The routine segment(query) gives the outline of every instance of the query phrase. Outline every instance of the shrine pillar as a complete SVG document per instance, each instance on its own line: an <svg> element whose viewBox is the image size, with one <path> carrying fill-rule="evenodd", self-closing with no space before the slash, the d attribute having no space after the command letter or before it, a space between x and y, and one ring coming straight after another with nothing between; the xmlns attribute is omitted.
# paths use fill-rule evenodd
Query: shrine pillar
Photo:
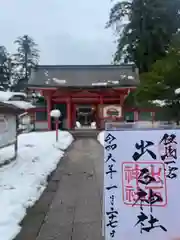
<svg viewBox="0 0 180 240"><path fill-rule="evenodd" d="M67 128L70 129L72 128L72 104L70 96L67 100Z"/></svg>
<svg viewBox="0 0 180 240"><path fill-rule="evenodd" d="M152 125L155 121L155 112L153 112L155 111L151 112L152 121Z"/></svg>
<svg viewBox="0 0 180 240"><path fill-rule="evenodd" d="M134 121L138 121L139 119L139 113L136 109L134 112Z"/></svg>
<svg viewBox="0 0 180 240"><path fill-rule="evenodd" d="M76 124L76 105L73 103L71 103L72 113L72 117L71 128L74 129Z"/></svg>
<svg viewBox="0 0 180 240"><path fill-rule="evenodd" d="M102 105L104 104L103 97L104 96L100 95L100 99L99 99L101 110L99 107L98 110L99 110L98 115L99 115L97 124L98 126L98 128L102 129L104 126L101 125L105 125L104 122L103 114Z"/></svg>
<svg viewBox="0 0 180 240"><path fill-rule="evenodd" d="M47 103L47 114L48 126L48 130L51 130L52 129L51 118L50 113L52 109L52 102L51 95L47 95L46 99Z"/></svg>
<svg viewBox="0 0 180 240"><path fill-rule="evenodd" d="M124 109L123 105L125 100L125 95L123 94L122 93L119 97L120 105L121 109L121 113L122 115L120 121L123 121L124 117Z"/></svg>

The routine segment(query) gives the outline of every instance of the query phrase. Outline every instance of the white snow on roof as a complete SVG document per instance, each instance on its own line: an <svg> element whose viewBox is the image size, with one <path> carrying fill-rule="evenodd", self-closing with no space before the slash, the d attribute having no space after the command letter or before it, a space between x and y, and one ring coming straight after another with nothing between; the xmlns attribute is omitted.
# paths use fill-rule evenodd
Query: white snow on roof
<svg viewBox="0 0 180 240"><path fill-rule="evenodd" d="M97 83L92 83L92 86L105 86L109 83L105 82L95 82Z"/></svg>
<svg viewBox="0 0 180 240"><path fill-rule="evenodd" d="M8 92L0 91L0 101L7 101L11 99L9 98L12 98L14 96L22 96L26 97L27 95L24 93L18 92L14 92L6 91Z"/></svg>
<svg viewBox="0 0 180 240"><path fill-rule="evenodd" d="M180 88L179 88L175 90L175 94L178 94L176 95L180 94Z"/></svg>
<svg viewBox="0 0 180 240"><path fill-rule="evenodd" d="M13 105L21 109L27 110L28 109L34 108L36 107L29 102L23 101L4 101L4 103L12 104Z"/></svg>
<svg viewBox="0 0 180 240"><path fill-rule="evenodd" d="M107 83L114 84L119 84L119 81L117 80L108 80Z"/></svg>
<svg viewBox="0 0 180 240"><path fill-rule="evenodd" d="M67 81L62 79L54 78L51 79L58 84L66 84Z"/></svg>
<svg viewBox="0 0 180 240"><path fill-rule="evenodd" d="M151 102L155 104L156 104L162 107L167 105L165 101L166 100L155 100Z"/></svg>
<svg viewBox="0 0 180 240"><path fill-rule="evenodd" d="M134 76L130 76L129 74L128 79L130 80L134 80L136 78Z"/></svg>

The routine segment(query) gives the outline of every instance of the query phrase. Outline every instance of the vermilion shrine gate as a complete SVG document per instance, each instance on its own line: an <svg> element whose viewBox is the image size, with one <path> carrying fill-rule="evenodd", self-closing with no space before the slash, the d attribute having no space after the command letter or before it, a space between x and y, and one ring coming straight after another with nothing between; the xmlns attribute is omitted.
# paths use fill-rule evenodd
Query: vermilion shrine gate
<svg viewBox="0 0 180 240"><path fill-rule="evenodd" d="M63 128L70 129L74 129L77 121L78 121L84 126L90 126L91 122L96 122L97 128L103 128L105 121L111 120L124 121L125 110L123 106L124 101L130 92L135 90L137 85L139 84L139 77L138 72L134 65L91 65L55 66L47 66L37 66L34 71L28 84L30 89L40 92L46 99L46 108L44 109L47 113L46 128L51 129L53 128L52 120L49 114L51 110L56 108L61 110L62 114L61 121ZM138 119L138 109L129 109L133 114L133 118L136 122ZM35 111L41 111L43 110L39 108ZM149 111L153 112L153 110L145 110Z"/></svg>

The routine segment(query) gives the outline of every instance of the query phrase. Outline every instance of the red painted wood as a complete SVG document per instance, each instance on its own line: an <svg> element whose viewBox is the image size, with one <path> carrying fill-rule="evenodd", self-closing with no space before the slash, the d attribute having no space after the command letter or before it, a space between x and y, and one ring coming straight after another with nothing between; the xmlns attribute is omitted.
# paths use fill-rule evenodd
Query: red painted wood
<svg viewBox="0 0 180 240"><path fill-rule="evenodd" d="M101 91L99 92L106 91L110 91L108 90L117 91L128 91L130 89L131 91L136 90L136 87L127 87L111 88L100 88L102 89L98 88L100 89L94 88L89 88L89 90L87 86L87 89L80 89L82 90L76 89L78 90L74 89L69 88L71 87L67 88L63 88L49 87L28 87L28 89L35 90L42 90L49 91L54 90L63 91L65 90L70 92L74 92L77 91L75 92L87 91L96 92Z"/></svg>
<svg viewBox="0 0 180 240"><path fill-rule="evenodd" d="M70 129L75 126L76 116L76 104L94 104L97 110L97 114L96 119L98 127L101 127L105 119L110 119L108 118L103 118L102 115L101 106L104 104L120 104L122 107L128 91L135 91L135 87L131 88L124 88L114 89L110 88L106 89L107 88L97 89L86 89L80 90L82 89L77 90L64 88L60 89L54 88L36 88L41 91L43 95L47 100L47 108L37 108L33 110L39 112L47 111L48 115L48 129L51 130L51 121L50 112L52 108L52 102L57 103L67 103L67 127ZM150 108L137 109L139 108L122 108L122 116L124 116L125 111L131 111L137 114L142 111L147 112L155 112L161 110L157 108L154 109ZM123 117L117 119L117 121L121 121Z"/></svg>
<svg viewBox="0 0 180 240"><path fill-rule="evenodd" d="M46 99L47 101L47 111L48 125L48 130L51 130L51 118L50 113L52 109L52 105L51 96L50 95L46 97L48 98Z"/></svg>
<svg viewBox="0 0 180 240"><path fill-rule="evenodd" d="M90 103L88 104L95 102L100 102L100 100L96 98L86 98L82 97L84 98L72 98L72 102L76 103L83 102ZM59 102L59 103L63 102L63 103L67 101L67 98L56 98L54 99L53 97L52 101L55 102ZM109 102L118 101L119 103L119 98L105 98L104 97L103 102Z"/></svg>
<svg viewBox="0 0 180 240"><path fill-rule="evenodd" d="M35 113L36 112L36 108L31 108L33 109L27 109L26 112L31 113Z"/></svg>
<svg viewBox="0 0 180 240"><path fill-rule="evenodd" d="M62 89L52 88L36 88L43 93L41 94L45 96L46 96L50 94L51 96L53 93L53 96L62 96L66 97L73 96L79 97L78 96L88 97L89 96L93 96L93 97L102 95L105 96L115 96L115 95L119 96L119 94L127 94L129 90L132 91L133 91L137 88L124 88L114 89L110 88L106 89L95 89L91 90L87 89L81 90L75 90L71 89L69 90L66 88Z"/></svg>
<svg viewBox="0 0 180 240"><path fill-rule="evenodd" d="M67 101L67 125L68 129L71 129L72 127L72 105L71 98L68 98Z"/></svg>
<svg viewBox="0 0 180 240"><path fill-rule="evenodd" d="M152 123L156 122L155 121L155 117L156 113L153 111L151 112L152 118Z"/></svg>
<svg viewBox="0 0 180 240"><path fill-rule="evenodd" d="M95 98L104 97L102 98L108 97L119 98L119 95L115 94L110 94L112 93L106 94L108 93L99 95L97 94L98 95L92 94L86 95L82 94L78 94L76 95L63 93L61 94L57 94L59 95L53 94L52 98L57 98L61 97L66 98L72 97L70 98L83 98L81 97L86 98ZM124 97L124 94L123 95Z"/></svg>
<svg viewBox="0 0 180 240"><path fill-rule="evenodd" d="M134 111L134 121L138 121L139 119L139 112L138 111Z"/></svg>
<svg viewBox="0 0 180 240"><path fill-rule="evenodd" d="M102 125L105 123L103 122L102 121L103 114L102 107L105 102L105 98L102 97L104 96L100 96L100 105L98 109L99 111L99 115L98 113L99 117L99 126L100 128L104 127Z"/></svg>
<svg viewBox="0 0 180 240"><path fill-rule="evenodd" d="M40 93L43 97L44 93L43 90L40 90Z"/></svg>
<svg viewBox="0 0 180 240"><path fill-rule="evenodd" d="M72 128L74 128L76 124L76 107L74 103L72 103Z"/></svg>

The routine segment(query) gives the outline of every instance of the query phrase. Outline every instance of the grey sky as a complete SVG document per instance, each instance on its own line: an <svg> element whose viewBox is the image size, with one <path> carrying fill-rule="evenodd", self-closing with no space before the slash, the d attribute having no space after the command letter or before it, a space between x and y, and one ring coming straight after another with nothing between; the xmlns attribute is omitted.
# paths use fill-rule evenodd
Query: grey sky
<svg viewBox="0 0 180 240"><path fill-rule="evenodd" d="M13 46L13 42L17 36L25 34L32 36L39 45L41 52L41 64L107 64L111 62L113 54L115 50L114 38L112 30L104 28L106 21L107 23L110 8L112 4L111 0L40 0L0 0L1 4L0 11L0 33L1 31L0 45L5 45L10 52L15 51L15 46Z"/></svg>

